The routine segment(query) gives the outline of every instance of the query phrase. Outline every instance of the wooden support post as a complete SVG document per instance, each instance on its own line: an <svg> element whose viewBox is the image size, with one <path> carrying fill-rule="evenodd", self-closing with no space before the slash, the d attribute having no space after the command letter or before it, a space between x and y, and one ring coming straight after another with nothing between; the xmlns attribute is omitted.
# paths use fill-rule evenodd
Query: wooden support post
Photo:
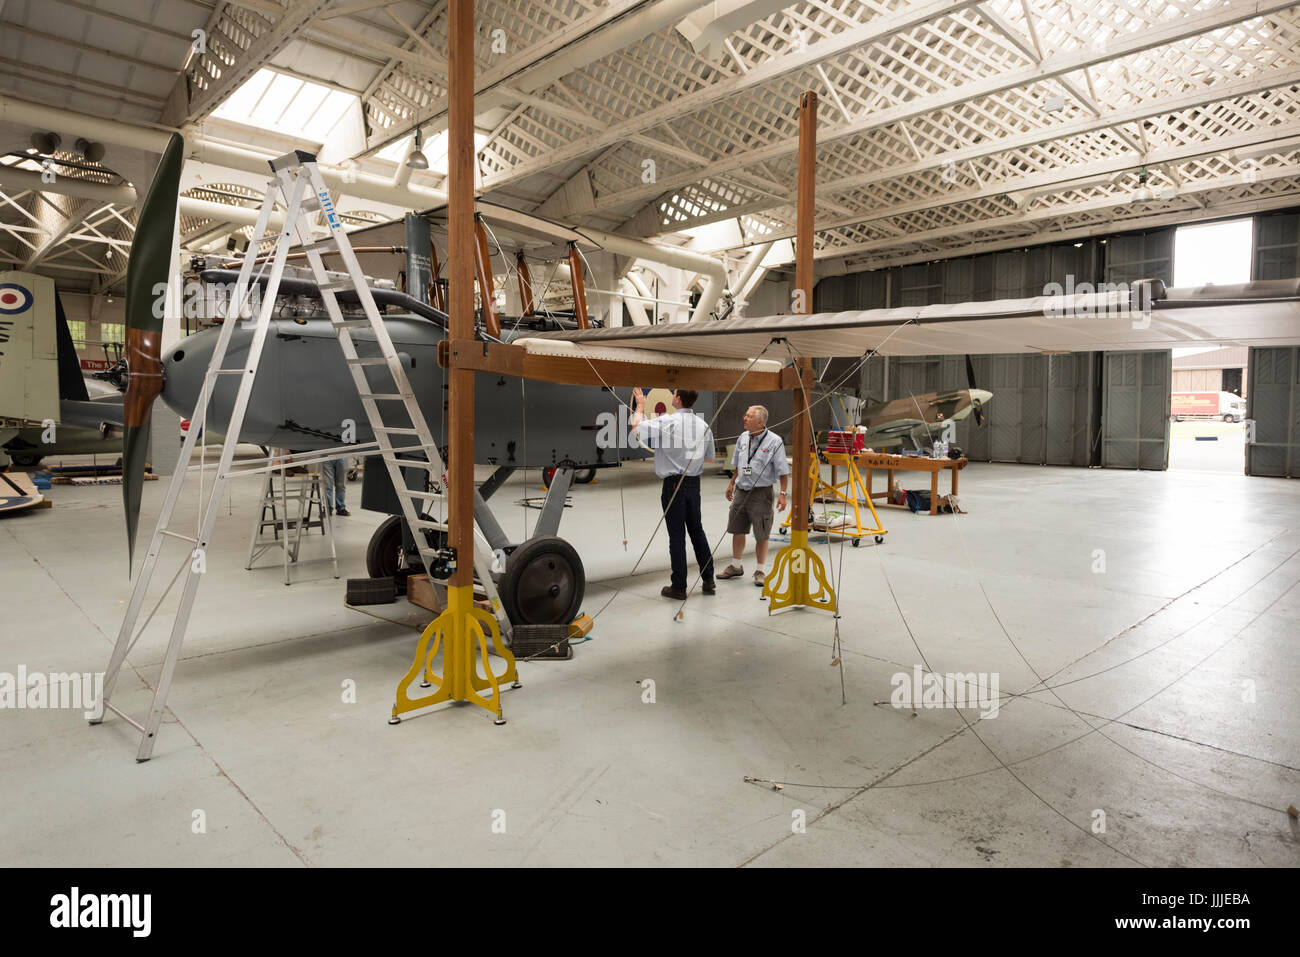
<svg viewBox="0 0 1300 957"><path fill-rule="evenodd" d="M522 316L532 316L535 310L531 277L524 252L519 249L516 254L516 259L518 282L520 289Z"/></svg>
<svg viewBox="0 0 1300 957"><path fill-rule="evenodd" d="M578 329L587 329L589 325L585 294L585 285L582 265L576 242L571 241L567 244L575 311Z"/></svg>
<svg viewBox="0 0 1300 957"><path fill-rule="evenodd" d="M810 470L801 466L812 444L807 391L811 382L811 359L798 358L795 363L798 380L793 391L793 477L790 504L792 511L791 543L775 555L771 574L765 579L764 594L769 600L769 611L795 606L805 606L834 611L838 608L835 594L827 578L823 562L808 545L808 507L812 488ZM813 239L816 163L816 127L817 93L806 90L800 99L796 236L796 287L792 312L810 315L813 289Z"/></svg>
<svg viewBox="0 0 1300 957"><path fill-rule="evenodd" d="M449 436L445 488L448 498L448 542L455 551L457 564L447 583L447 607L422 633L412 666L398 686L391 724L403 713L450 700L471 702L495 714L494 724L506 724L501 705L501 684L519 685L514 657L502 644L499 626L494 616L474 605L474 449L475 371L453 365L449 370ZM486 245L480 248L475 229L474 196L474 101L475 69L474 0L449 0L448 113L449 350L470 348L475 342L475 260L486 257ZM413 700L407 693L413 682L423 676L422 686L435 686L434 693ZM505 672L495 675L489 661L489 643L506 662ZM484 288L485 316L493 294L489 283ZM435 658L441 651L441 676L436 671ZM490 696L479 693L491 688Z"/></svg>
<svg viewBox="0 0 1300 957"><path fill-rule="evenodd" d="M475 213L474 220L474 260L485 327L488 335L495 339L500 339L501 331L500 321L496 310L494 282L491 269L489 249L485 231L480 217Z"/></svg>

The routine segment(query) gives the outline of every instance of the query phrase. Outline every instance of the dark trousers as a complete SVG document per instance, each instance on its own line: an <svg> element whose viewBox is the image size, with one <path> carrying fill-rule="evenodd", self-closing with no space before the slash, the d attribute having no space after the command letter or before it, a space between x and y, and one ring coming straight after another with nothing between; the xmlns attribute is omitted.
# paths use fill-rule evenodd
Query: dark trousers
<svg viewBox="0 0 1300 957"><path fill-rule="evenodd" d="M661 495L661 502L668 532L671 567L671 586L679 591L687 588L687 567L685 537L689 534L704 582L714 581L714 570L710 544L702 527L700 489L700 477L678 477L664 478ZM677 490L679 481L682 486Z"/></svg>

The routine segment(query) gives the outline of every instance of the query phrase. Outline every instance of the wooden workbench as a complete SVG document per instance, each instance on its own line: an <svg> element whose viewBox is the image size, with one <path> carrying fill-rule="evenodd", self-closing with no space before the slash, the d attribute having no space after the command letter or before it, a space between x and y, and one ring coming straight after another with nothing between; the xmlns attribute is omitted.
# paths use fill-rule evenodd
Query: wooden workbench
<svg viewBox="0 0 1300 957"><path fill-rule="evenodd" d="M889 495L894 483L894 475L896 471L930 472L930 515L937 514L939 497L938 476L945 469L951 470L951 494L958 494L958 472L968 464L968 459L964 456L958 459L932 459L927 457L894 455L881 452L863 452L855 456L856 462L863 475L868 492L873 500L882 500L889 506ZM884 470L888 473L885 492L876 493L873 489L873 470Z"/></svg>

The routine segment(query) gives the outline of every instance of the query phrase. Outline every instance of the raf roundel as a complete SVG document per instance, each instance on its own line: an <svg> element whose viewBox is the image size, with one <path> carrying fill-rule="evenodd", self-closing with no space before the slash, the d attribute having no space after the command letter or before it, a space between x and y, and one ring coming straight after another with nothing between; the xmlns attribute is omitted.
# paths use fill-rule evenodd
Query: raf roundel
<svg viewBox="0 0 1300 957"><path fill-rule="evenodd" d="M26 288L20 285L11 283L0 284L0 315L14 315L26 311L31 305L33 300L32 293Z"/></svg>

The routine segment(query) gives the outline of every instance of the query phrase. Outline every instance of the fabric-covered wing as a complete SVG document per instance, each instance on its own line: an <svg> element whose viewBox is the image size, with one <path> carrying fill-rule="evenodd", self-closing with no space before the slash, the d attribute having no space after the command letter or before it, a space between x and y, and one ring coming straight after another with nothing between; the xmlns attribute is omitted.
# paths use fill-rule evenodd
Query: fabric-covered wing
<svg viewBox="0 0 1300 957"><path fill-rule="evenodd" d="M791 354L808 357L861 356L874 349L885 355L915 355L1144 350L1199 344L1272 346L1300 344L1300 280L1278 280L1234 286L1165 289L1159 281L1134 284L1134 288L1090 294L917 307L705 321L534 334L534 338L564 340L583 346L650 349L665 353L737 358L788 359Z"/></svg>

